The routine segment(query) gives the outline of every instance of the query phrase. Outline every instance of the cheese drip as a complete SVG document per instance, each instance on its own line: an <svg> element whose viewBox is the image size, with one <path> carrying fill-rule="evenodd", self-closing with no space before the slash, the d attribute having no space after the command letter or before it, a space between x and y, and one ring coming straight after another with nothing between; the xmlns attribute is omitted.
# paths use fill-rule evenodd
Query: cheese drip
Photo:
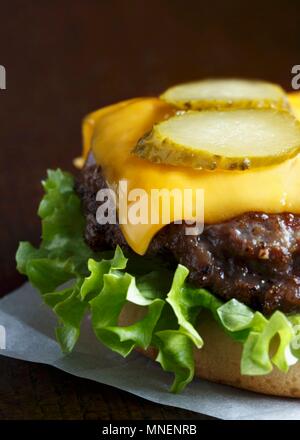
<svg viewBox="0 0 300 440"><path fill-rule="evenodd" d="M150 199L152 189L166 189L170 190L190 188L194 193L198 187L204 190L204 220L206 224L218 223L250 211L259 211L269 213L277 213L290 212L300 215L300 155L276 165L243 171L206 171L154 163L134 156L131 152L140 138L152 128L153 124L174 115L175 109L157 98L139 98L116 104L88 115L83 124L84 144L84 157L91 147L96 161L102 167L102 171L109 187L117 189L119 181L126 180L128 191L138 188L143 189ZM154 235L163 227L161 220L158 224L124 224L120 225L123 234L130 247L139 254L144 255ZM300 94L293 93L289 98L294 114L298 116L300 111ZM170 214L170 222L180 219L172 208Z"/></svg>

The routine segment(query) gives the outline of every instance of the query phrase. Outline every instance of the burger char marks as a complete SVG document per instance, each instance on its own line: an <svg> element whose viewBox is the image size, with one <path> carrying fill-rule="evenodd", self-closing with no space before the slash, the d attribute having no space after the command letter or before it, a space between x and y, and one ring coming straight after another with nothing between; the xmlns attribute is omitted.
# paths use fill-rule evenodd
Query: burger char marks
<svg viewBox="0 0 300 440"><path fill-rule="evenodd" d="M185 224L171 224L164 227L153 239L147 252L150 255L166 255L173 260L186 266L190 270L189 279L194 285L208 289L218 296L226 300L235 298L257 310L260 310L267 315L276 310L281 310L286 313L300 311L300 216L289 213L271 215L263 213L249 212L225 222L205 226L202 234L197 236L185 235ZM99 205L96 199L96 192L107 185L99 167L90 158L77 181L76 190L81 198L86 218L85 240L93 250L113 248L118 244L125 250L128 246L118 225L99 225L96 220L96 211Z"/></svg>

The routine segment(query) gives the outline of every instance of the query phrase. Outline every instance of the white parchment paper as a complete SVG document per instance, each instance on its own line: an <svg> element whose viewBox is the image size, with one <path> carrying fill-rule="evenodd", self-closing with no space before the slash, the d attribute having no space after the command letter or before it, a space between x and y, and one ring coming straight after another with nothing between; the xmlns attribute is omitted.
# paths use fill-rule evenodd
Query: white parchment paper
<svg viewBox="0 0 300 440"><path fill-rule="evenodd" d="M66 356L62 354L55 340L54 331L56 320L50 309L43 303L38 293L27 283L17 290L0 300L0 325L4 326L6 331L6 349L0 350L2 355L24 360L48 364L74 375L116 387L155 402L186 409L223 419L239 420L244 419L293 419L300 420L300 400L268 397L196 379L179 395L171 394L168 389L172 379L170 375L162 371L159 365L137 353L133 353L126 360L108 350L97 341L91 330L90 324L87 319L83 324L80 339L73 353Z"/></svg>

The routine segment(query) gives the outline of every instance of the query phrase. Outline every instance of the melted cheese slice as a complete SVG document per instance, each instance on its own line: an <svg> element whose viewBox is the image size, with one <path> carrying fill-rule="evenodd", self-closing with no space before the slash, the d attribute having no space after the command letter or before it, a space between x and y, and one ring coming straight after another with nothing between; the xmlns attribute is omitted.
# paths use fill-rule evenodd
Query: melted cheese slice
<svg viewBox="0 0 300 440"><path fill-rule="evenodd" d="M291 107L292 111L296 117L296 118L300 120L300 92L294 92L288 94L288 100Z"/></svg>
<svg viewBox="0 0 300 440"><path fill-rule="evenodd" d="M151 189L178 189L190 188L195 191L199 188L204 190L204 223L218 223L250 211L259 211L269 213L290 212L300 214L300 155L292 159L273 166L244 171L223 171L219 170L211 171L195 170L188 168L156 164L134 156L131 152L139 138L152 128L153 124L166 118L174 113L174 109L157 98L144 98L124 102L96 112L86 118L83 129L84 135L84 154L92 147L96 161L101 167L109 187L117 190L119 181L126 180L128 191L138 188L145 190L150 199ZM131 248L139 254L144 255L153 237L165 224L151 224L149 220L148 224L124 224L120 225L122 232ZM295 96L290 100L295 113L300 110L300 98ZM171 222L179 219L171 209Z"/></svg>

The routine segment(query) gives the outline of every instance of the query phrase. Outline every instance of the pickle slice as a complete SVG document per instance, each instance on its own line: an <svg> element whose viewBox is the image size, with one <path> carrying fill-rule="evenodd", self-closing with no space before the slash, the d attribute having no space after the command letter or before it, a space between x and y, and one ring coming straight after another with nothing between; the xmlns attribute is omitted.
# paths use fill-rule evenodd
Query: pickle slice
<svg viewBox="0 0 300 440"><path fill-rule="evenodd" d="M217 111L209 110L200 112L190 111L183 114L174 116L163 122L156 124L149 134L140 139L134 151L139 156L153 162L211 170L217 169L232 170L244 170L250 168L261 167L281 162L296 155L300 150L300 124L289 112L278 112L274 110L239 109L237 110Z"/></svg>
<svg viewBox="0 0 300 440"><path fill-rule="evenodd" d="M181 84L170 88L163 93L160 98L180 109L187 110L219 109L230 108L272 108L280 110L288 110L289 108L287 97L283 89L278 85L264 81L236 79L209 79L205 80Z"/></svg>

